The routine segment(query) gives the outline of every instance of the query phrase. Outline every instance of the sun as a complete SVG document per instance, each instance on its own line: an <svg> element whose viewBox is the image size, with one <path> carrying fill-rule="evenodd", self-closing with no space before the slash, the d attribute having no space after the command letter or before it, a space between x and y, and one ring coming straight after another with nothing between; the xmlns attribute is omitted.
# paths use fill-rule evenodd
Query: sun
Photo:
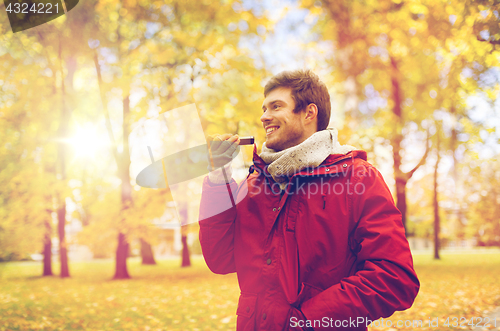
<svg viewBox="0 0 500 331"><path fill-rule="evenodd" d="M74 134L68 139L71 146L75 154L75 157L86 158L93 158L97 156L98 152L102 150L106 146L107 138L95 125L89 123L82 126L78 126Z"/></svg>

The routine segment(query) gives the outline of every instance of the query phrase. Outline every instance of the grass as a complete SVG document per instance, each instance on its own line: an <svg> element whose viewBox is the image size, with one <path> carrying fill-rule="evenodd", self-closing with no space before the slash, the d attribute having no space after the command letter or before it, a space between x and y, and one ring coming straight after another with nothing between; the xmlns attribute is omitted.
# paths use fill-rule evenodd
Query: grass
<svg viewBox="0 0 500 331"><path fill-rule="evenodd" d="M417 329L422 330L450 330L469 329L468 324L464 323L467 328L453 327L453 317L464 318L469 321L472 317L484 317L500 305L500 250L497 254L464 253L460 254L443 252L440 260L434 260L431 255L414 254L414 265L421 284L419 293L412 307L404 312L397 312L388 319L395 323L397 320L405 321L422 320L424 326ZM429 327L429 318L434 322L438 317L438 326ZM374 328L370 330L390 330L388 327ZM500 331L500 320L498 320L495 329ZM413 330L418 328L414 327L404 327L400 329ZM449 317L450 326L443 325ZM474 323L479 323L478 318Z"/></svg>
<svg viewBox="0 0 500 331"><path fill-rule="evenodd" d="M71 278L63 279L56 277L39 277L41 270L41 263L9 263L4 266L0 286L0 330L171 330L234 330L236 319L235 313L239 292L236 275L214 275L207 268L202 259L192 259L193 266L189 268L180 268L180 261L176 260L159 261L157 266L142 266L138 260L130 259L129 270L133 278L129 280L111 280L115 264L111 261L98 261L74 263L70 265Z"/></svg>
<svg viewBox="0 0 500 331"><path fill-rule="evenodd" d="M179 268L180 260L165 260L154 266L142 266L137 259L129 259L129 270L133 279L116 281L110 280L115 266L112 261L75 262L70 264L71 278L41 277L41 264L33 262L0 263L0 330L226 330L234 330L236 323L235 314L239 292L236 275L214 275L207 268L202 259L194 257L192 268ZM388 320L422 320L424 325L418 330L452 330L461 329L442 325L447 317L469 318L483 316L500 305L500 254L443 254L442 260L435 261L428 255L414 254L415 268L421 282L421 290L412 308L403 312L397 312ZM439 327L427 326L429 318L439 318ZM392 330L388 327L374 327L369 330ZM414 330L414 326L403 329ZM500 320L497 326L500 331Z"/></svg>

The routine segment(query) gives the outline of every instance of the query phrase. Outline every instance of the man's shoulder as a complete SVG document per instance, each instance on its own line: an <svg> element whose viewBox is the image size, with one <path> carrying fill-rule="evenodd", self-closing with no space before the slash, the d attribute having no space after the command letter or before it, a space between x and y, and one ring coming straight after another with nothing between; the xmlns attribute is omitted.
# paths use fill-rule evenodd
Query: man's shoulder
<svg viewBox="0 0 500 331"><path fill-rule="evenodd" d="M371 171L376 170L378 171L375 166L368 161L364 159L359 158L355 158L354 161L354 166L356 167L360 167L366 170L366 171L373 170Z"/></svg>
<svg viewBox="0 0 500 331"><path fill-rule="evenodd" d="M361 158L354 158L353 165L353 173L357 178L368 177L374 176L375 177L383 179L383 178L379 170L372 164L365 159Z"/></svg>
<svg viewBox="0 0 500 331"><path fill-rule="evenodd" d="M344 154L331 154L328 158L324 160L320 166L329 166L327 165L333 166L337 165L342 167L346 167L349 165L353 165L357 170L374 171L378 170L371 163L367 161L367 153L362 150L354 150Z"/></svg>

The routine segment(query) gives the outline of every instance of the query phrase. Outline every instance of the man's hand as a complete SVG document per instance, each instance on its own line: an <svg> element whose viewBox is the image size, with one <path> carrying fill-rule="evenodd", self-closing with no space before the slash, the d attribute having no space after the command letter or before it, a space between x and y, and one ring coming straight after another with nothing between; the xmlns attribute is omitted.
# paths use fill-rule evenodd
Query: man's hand
<svg viewBox="0 0 500 331"><path fill-rule="evenodd" d="M212 171L216 169L224 166L235 158L238 154L240 150L240 145L239 147L240 140L238 135L225 134L223 135L214 135L208 137L207 141L209 148L209 170Z"/></svg>

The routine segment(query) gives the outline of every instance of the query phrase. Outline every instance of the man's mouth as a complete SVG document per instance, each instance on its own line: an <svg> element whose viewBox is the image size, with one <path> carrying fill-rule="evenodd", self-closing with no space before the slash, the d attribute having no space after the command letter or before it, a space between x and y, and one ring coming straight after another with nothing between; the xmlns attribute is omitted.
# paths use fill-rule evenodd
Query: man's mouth
<svg viewBox="0 0 500 331"><path fill-rule="evenodd" d="M271 127L267 127L266 130L266 136L268 136L272 134L274 132L280 128L277 126L269 126Z"/></svg>

